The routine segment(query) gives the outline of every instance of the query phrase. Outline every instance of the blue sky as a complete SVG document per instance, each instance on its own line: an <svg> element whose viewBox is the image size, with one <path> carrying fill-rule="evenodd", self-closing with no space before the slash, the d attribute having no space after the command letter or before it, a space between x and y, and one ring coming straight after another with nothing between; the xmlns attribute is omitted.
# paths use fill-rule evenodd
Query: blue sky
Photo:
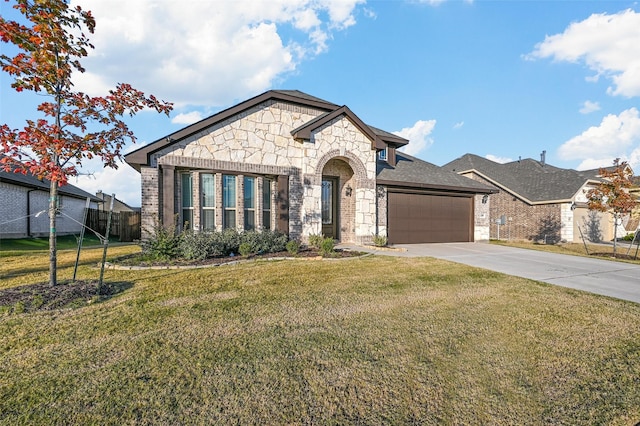
<svg viewBox="0 0 640 426"><path fill-rule="evenodd" d="M88 71L76 78L76 87L94 95L103 94L117 82L127 82L144 91L177 104L171 118L147 112L128 120L139 140L134 149L243 100L270 89L297 89L349 108L365 122L409 138L408 153L440 166L468 152L500 161L539 157L545 149L547 162L560 167L585 169L609 165L616 156L629 161L638 174L640 159L640 5L627 1L443 1L285 0L260 1L74 0L96 16L95 51L83 62ZM101 189L135 206L140 204L139 175L125 164L116 171L101 169L99 164L88 162L85 169L94 174L70 181L91 192ZM36 115L34 97L13 92L6 74L0 79L1 121L15 128ZM2 2L2 16L13 16L9 6Z"/></svg>

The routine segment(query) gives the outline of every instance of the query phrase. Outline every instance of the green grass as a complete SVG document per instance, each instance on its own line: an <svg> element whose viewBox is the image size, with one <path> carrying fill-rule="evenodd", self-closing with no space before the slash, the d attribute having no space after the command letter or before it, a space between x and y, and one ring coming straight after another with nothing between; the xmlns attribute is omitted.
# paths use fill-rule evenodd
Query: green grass
<svg viewBox="0 0 640 426"><path fill-rule="evenodd" d="M452 424L631 424L640 420L640 305L543 284L438 260L373 256L351 260L258 262L198 270L107 271L107 280L132 283L133 287L110 300L76 309L0 316L0 423L5 424ZM19 257L25 275L10 257L0 259L0 287L12 287L46 279L46 255ZM86 250L80 278L97 277L93 262L99 250ZM110 256L133 252L132 246L110 249ZM63 264L75 254L62 252L60 257ZM69 266L62 267L61 276L70 275Z"/></svg>
<svg viewBox="0 0 640 426"><path fill-rule="evenodd" d="M49 240L47 236L43 238L4 239L0 239L0 252L8 252L30 250L48 250L49 246ZM79 235L66 235L57 237L57 248L61 250L77 248ZM102 244L99 238L91 234L85 234L83 241L83 247L97 246ZM110 242L118 242L118 240L110 239Z"/></svg>

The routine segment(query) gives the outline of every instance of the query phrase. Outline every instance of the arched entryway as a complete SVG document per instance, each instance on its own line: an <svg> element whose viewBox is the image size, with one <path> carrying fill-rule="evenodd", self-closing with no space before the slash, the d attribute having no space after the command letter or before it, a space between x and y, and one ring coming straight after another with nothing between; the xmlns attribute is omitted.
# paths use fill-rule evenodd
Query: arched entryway
<svg viewBox="0 0 640 426"><path fill-rule="evenodd" d="M355 201L356 181L352 167L344 160L340 158L331 158L324 166L322 170L322 189L321 200L322 222L322 232L326 237L330 237L343 242L355 242L355 219L356 203Z"/></svg>

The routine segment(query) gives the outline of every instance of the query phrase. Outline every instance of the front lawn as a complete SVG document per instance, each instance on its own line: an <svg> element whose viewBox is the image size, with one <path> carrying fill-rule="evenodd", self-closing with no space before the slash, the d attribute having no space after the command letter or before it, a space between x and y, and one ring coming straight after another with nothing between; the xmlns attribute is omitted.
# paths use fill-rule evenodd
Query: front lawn
<svg viewBox="0 0 640 426"><path fill-rule="evenodd" d="M640 421L640 305L574 291L439 260L372 256L358 259L255 262L203 269L177 270L106 271L106 280L127 285L124 291L105 301L63 310L0 314L0 424L466 424L633 424ZM0 288L10 288L47 279L47 257L30 255L0 258ZM80 279L95 279L100 272L93 267L102 250L84 251ZM61 279L70 276L75 252L60 252ZM131 246L110 248L110 257L136 250Z"/></svg>

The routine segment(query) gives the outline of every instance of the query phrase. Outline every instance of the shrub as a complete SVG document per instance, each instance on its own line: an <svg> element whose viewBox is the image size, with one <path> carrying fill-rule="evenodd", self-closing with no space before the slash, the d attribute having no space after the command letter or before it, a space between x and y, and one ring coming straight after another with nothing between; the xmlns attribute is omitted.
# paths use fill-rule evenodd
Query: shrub
<svg viewBox="0 0 640 426"><path fill-rule="evenodd" d="M240 244L242 243L241 238L241 234L237 230L232 228L228 228L223 230L219 235L219 240L221 255L226 256L232 253L238 253Z"/></svg>
<svg viewBox="0 0 640 426"><path fill-rule="evenodd" d="M309 246L317 249L321 249L321 247L325 238L322 234L310 234L308 238L309 244Z"/></svg>
<svg viewBox="0 0 640 426"><path fill-rule="evenodd" d="M323 256L330 256L335 253L334 249L335 245L333 238L328 237L323 239L321 245L320 250L320 254Z"/></svg>
<svg viewBox="0 0 640 426"><path fill-rule="evenodd" d="M142 248L146 255L147 255L153 259L165 261L179 256L180 254L179 245L182 234L176 234L174 225L164 227L156 218L152 229L150 238L144 243Z"/></svg>
<svg viewBox="0 0 640 426"><path fill-rule="evenodd" d="M286 249L289 254L294 255L298 254L300 249L300 244L298 241L294 240L290 240L286 245Z"/></svg>
<svg viewBox="0 0 640 426"><path fill-rule="evenodd" d="M182 257L188 260L203 260L208 258L222 255L224 247L221 247L222 243L220 241L219 233L207 231L195 232L191 230L188 230L183 233L179 244L180 254Z"/></svg>
<svg viewBox="0 0 640 426"><path fill-rule="evenodd" d="M382 235L374 235L373 238L373 244L377 247L384 247L387 245L388 241L387 237Z"/></svg>
<svg viewBox="0 0 640 426"><path fill-rule="evenodd" d="M251 244L247 243L248 242L244 242L239 245L239 249L238 250L240 255L245 257L250 255L253 252Z"/></svg>

